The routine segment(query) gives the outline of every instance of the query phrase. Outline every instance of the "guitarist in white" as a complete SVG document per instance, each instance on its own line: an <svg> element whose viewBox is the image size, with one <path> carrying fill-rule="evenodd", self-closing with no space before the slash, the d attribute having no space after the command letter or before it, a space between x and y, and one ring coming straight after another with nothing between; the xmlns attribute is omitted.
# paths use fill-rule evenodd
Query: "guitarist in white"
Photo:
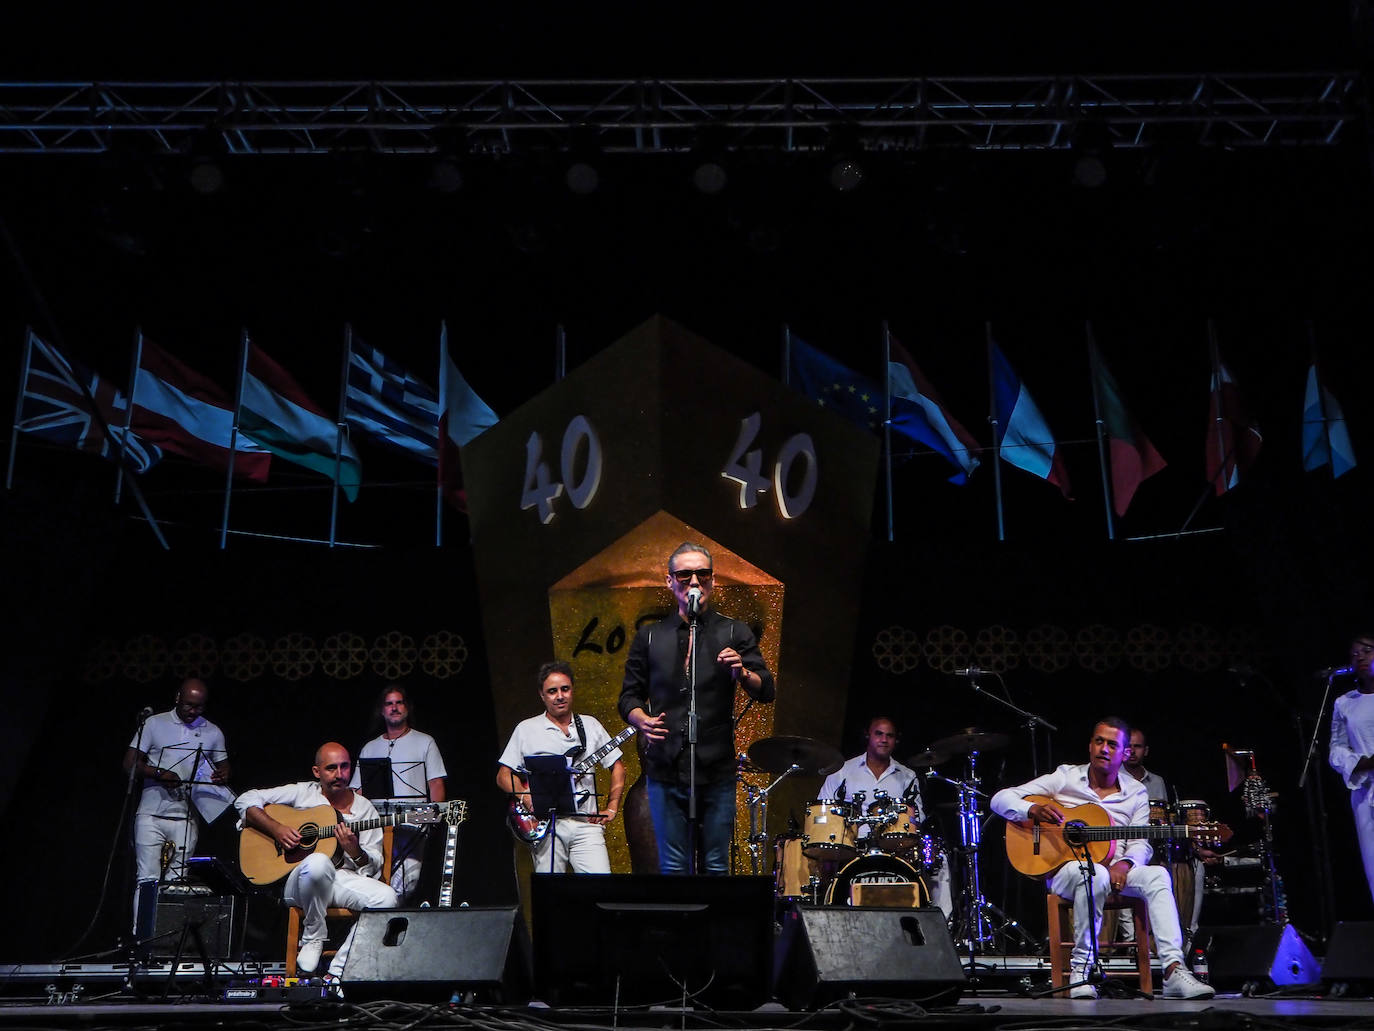
<svg viewBox="0 0 1374 1031"><path fill-rule="evenodd" d="M1165 979L1163 993L1166 998L1197 999L1214 997L1214 988L1195 979L1183 963L1182 936L1169 873L1162 867L1148 865L1153 850L1146 839L1114 842L1127 848L1107 867L1093 862L1091 892L1093 911L1089 911L1088 888L1079 862L1065 862L1045 878L1048 891L1074 901L1075 943L1071 958L1071 998L1097 999L1097 986L1086 982L1094 952L1093 939L1100 934L1105 897L1112 891L1145 899ZM1074 806L1091 804L1107 811L1113 826L1143 826L1149 823L1149 799L1145 786L1121 769L1128 751L1129 725L1118 717L1104 717L1095 724L1089 743L1087 765L1064 764L1048 774L998 792L990 802L992 811L1017 824L1064 825ZM1050 801L1032 801L1026 796L1047 796Z"/></svg>
<svg viewBox="0 0 1374 1031"><path fill-rule="evenodd" d="M548 815L532 811L527 780L523 774L525 756L542 755L568 756L571 763L600 749L612 740L602 724L592 716L573 713L574 686L572 665L557 660L541 666L538 673L539 696L546 711L517 725L499 761L496 781L500 788L539 820ZM601 765L611 771L604 809L598 807L594 772L577 776L573 784L574 800L580 815L573 817L558 816L553 834L545 833L529 843L536 872L564 872L570 867L574 873L611 873L603 827L617 816L626 784L620 748L614 748L601 758Z"/></svg>
<svg viewBox="0 0 1374 1031"><path fill-rule="evenodd" d="M378 826L356 834L343 822L378 821L378 814L372 803L349 787L352 765L348 751L340 743L328 742L318 748L312 770L314 780L243 792L236 801L243 825L251 827L273 839L285 855L301 845L300 831L271 817L263 807L275 804L306 810L328 804L342 818L332 833L337 842L333 857L314 851L295 865L286 879L283 894L285 903L303 909L302 931L296 965L303 974L313 973L319 964L326 936L326 908L333 906L359 910L397 907L396 891L379 880L383 867L383 834ZM342 974L356 929L354 924L329 966L329 974L337 978Z"/></svg>

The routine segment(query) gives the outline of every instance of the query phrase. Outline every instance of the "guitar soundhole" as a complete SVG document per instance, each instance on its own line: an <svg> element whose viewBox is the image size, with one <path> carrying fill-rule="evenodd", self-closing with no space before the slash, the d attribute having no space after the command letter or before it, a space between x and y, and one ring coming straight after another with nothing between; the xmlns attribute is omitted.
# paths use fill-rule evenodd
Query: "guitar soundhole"
<svg viewBox="0 0 1374 1031"><path fill-rule="evenodd" d="M319 833L319 824L307 823L299 827L300 841L299 850L306 851L313 849L318 841Z"/></svg>
<svg viewBox="0 0 1374 1031"><path fill-rule="evenodd" d="M1087 826L1083 821L1077 820L1067 821L1063 826L1062 835L1066 843L1075 846L1083 846L1087 841L1086 831Z"/></svg>

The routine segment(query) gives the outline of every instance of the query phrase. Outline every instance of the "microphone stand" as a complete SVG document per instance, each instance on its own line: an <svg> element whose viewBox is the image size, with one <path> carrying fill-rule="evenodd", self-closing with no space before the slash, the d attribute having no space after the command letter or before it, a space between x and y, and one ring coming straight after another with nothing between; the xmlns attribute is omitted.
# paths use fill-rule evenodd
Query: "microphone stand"
<svg viewBox="0 0 1374 1031"><path fill-rule="evenodd" d="M697 684L696 670L697 666L697 637L700 601L689 595L689 607L688 678L689 686L688 737L689 778L688 791L688 844L687 871L689 875L697 874L697 852L700 832L697 808L698 804L696 782L696 752L698 739Z"/></svg>
<svg viewBox="0 0 1374 1031"><path fill-rule="evenodd" d="M1319 913L1321 924L1321 940L1324 945L1333 930L1335 903L1333 892L1333 873L1331 869L1328 816L1321 776L1315 777L1308 785L1308 775L1313 763L1324 716L1336 673L1327 675L1322 701L1314 721L1312 736L1306 746L1303 768L1297 785L1308 792L1308 820L1316 871L1319 882ZM1293 707L1292 714L1300 746L1303 738L1302 714ZM1267 678L1257 671L1258 675L1268 683Z"/></svg>
<svg viewBox="0 0 1374 1031"><path fill-rule="evenodd" d="M1017 714L1025 721L1023 725L1029 734L1033 776L1040 776L1040 770L1036 738L1036 727L1043 727L1050 733L1056 732L1058 728L1041 717L1019 707L1007 699L986 691L979 685L979 674L971 674L969 678L971 688L975 692L993 700Z"/></svg>

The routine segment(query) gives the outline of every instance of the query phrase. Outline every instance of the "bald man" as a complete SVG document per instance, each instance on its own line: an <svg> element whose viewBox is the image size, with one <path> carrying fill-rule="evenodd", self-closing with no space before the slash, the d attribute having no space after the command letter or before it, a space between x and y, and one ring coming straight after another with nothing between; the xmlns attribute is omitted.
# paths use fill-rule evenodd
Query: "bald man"
<svg viewBox="0 0 1374 1031"><path fill-rule="evenodd" d="M134 841L137 885L134 896L134 925L137 929L141 888L152 882L174 883L184 878L186 859L195 853L199 837L195 807L209 823L221 814L233 798L225 785L230 773L224 734L203 715L208 702L208 686L200 678L188 677L180 684L172 710L149 716L139 727L126 751L122 765L126 773L134 769L143 783L134 823ZM165 848L171 849L164 877L162 856Z"/></svg>
<svg viewBox="0 0 1374 1031"><path fill-rule="evenodd" d="M313 780L245 792L236 800L242 826L247 825L274 839L285 852L297 847L301 839L297 830L270 817L264 807L270 804L282 804L304 810L328 804L342 817L335 831L337 846L333 859L315 851L294 867L285 882L282 900L303 910L302 930L297 957L298 972L311 975L318 967L326 937L326 908L333 906L358 910L392 908L398 905L396 891L379 879L383 869L383 833L378 827L356 835L345 823L379 818L374 805L349 786L353 766L347 749L336 742L326 742L317 751L312 769ZM355 923L332 960L328 972L335 979L342 975L356 930Z"/></svg>

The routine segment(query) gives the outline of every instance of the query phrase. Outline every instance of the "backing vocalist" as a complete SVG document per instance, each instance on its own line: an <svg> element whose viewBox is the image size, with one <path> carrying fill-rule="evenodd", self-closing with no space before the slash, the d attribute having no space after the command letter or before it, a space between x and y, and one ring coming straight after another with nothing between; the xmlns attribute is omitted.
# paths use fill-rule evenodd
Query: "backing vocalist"
<svg viewBox="0 0 1374 1031"><path fill-rule="evenodd" d="M1351 793L1351 806L1365 873L1372 899L1374 899L1374 632L1360 632L1351 641L1350 660L1357 682L1356 688L1337 698L1333 708L1329 755L1329 763L1343 778Z"/></svg>

